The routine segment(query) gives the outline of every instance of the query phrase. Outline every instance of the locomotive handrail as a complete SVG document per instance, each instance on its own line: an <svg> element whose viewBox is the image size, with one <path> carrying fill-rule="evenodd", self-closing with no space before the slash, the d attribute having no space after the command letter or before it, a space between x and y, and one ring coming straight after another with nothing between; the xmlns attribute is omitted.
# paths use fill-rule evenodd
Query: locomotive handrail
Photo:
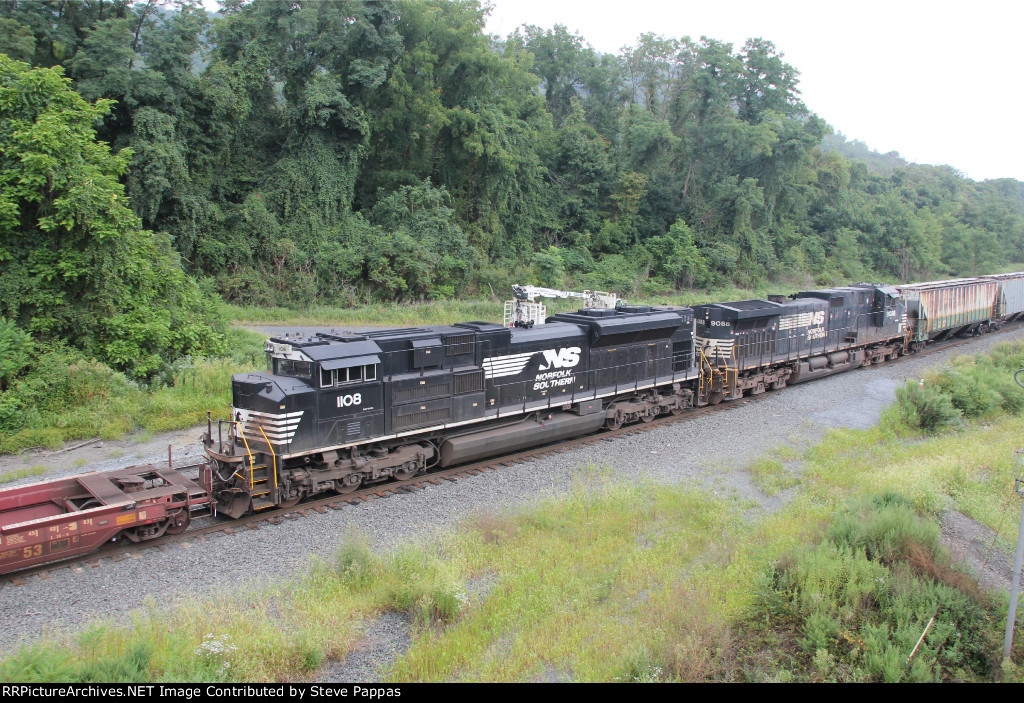
<svg viewBox="0 0 1024 703"><path fill-rule="evenodd" d="M276 454L263 429L261 424L257 422L257 427L260 431L270 450L272 457L272 463L274 486L276 492L278 489L276 459Z"/></svg>
<svg viewBox="0 0 1024 703"><path fill-rule="evenodd" d="M254 471L254 456L248 444L248 443L243 430L240 434L247 453L247 456L249 460L249 473L250 493L255 489L255 485L253 473ZM232 421L235 426L240 424L236 421Z"/></svg>

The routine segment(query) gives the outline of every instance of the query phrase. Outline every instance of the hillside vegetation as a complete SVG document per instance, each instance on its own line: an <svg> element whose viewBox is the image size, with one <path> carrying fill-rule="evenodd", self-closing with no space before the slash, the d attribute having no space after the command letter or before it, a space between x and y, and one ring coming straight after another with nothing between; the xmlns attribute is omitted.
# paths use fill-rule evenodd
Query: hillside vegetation
<svg viewBox="0 0 1024 703"><path fill-rule="evenodd" d="M177 361L224 355L225 300L248 311L271 307L287 311L458 299L503 299L511 282L610 290L633 299L775 283L799 288L848 280L906 281L989 272L1024 258L1024 183L1009 179L973 183L950 166L920 166L889 157L883 169L869 168L867 147L822 150L831 127L800 100L798 71L768 38L752 38L740 47L707 38L644 34L618 54L599 54L564 27L523 26L505 38L483 33L486 10L478 1L226 0L215 17L196 0L38 0L0 3L0 433L26 428L25 389L11 396L35 360L71 355L73 363L99 363L144 385L172 377Z"/></svg>

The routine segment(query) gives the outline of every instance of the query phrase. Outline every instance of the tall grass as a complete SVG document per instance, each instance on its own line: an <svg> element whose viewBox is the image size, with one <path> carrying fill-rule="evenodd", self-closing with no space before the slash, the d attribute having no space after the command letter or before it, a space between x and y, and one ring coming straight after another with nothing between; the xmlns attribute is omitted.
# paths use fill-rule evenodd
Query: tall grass
<svg viewBox="0 0 1024 703"><path fill-rule="evenodd" d="M852 502L849 509L836 515L822 543L799 551L769 566L758 583L758 597L740 627L748 634L735 664L743 677L755 680L778 679L781 672L791 680L812 681L898 682L903 681L984 680L999 669L999 603L982 593L973 579L952 566L939 543L937 524L919 518L906 498L890 493L870 499Z"/></svg>
<svg viewBox="0 0 1024 703"><path fill-rule="evenodd" d="M261 336L242 330L232 330L232 355L218 359L182 359L148 385L140 385L94 360L87 360L65 350L55 350L42 355L36 369L0 397L0 453L13 453L29 447L57 448L68 441L98 437L110 440L137 429L155 432L187 428L202 423L207 410L226 416L231 406L231 375L262 367Z"/></svg>
<svg viewBox="0 0 1024 703"><path fill-rule="evenodd" d="M351 307L314 306L302 309L278 308L233 305L227 307L236 324L256 325L339 326L389 326L402 327L429 324L449 324L454 322L480 320L501 323L503 311L503 302L488 300L445 300L431 302L402 304L392 303L367 304Z"/></svg>
<svg viewBox="0 0 1024 703"><path fill-rule="evenodd" d="M695 584L710 569L732 571L742 569L742 559L731 563L727 551L716 554L715 541L727 540L738 526L726 504L694 493L666 487L611 486L580 489L564 499L548 501L527 514L477 517L459 535L451 551L465 566L468 579L486 574L496 582L484 601L474 603L448 628L417 637L412 647L393 669L393 679L403 681L483 680L493 681L574 680L650 680L669 676L678 640L695 620L690 591L708 594L700 619L716 632L725 633L729 605Z"/></svg>
<svg viewBox="0 0 1024 703"><path fill-rule="evenodd" d="M1024 390L1013 379L1013 373L1024 366L1024 343L1018 341L997 345L986 355L957 357L945 368L931 372L918 382L910 381L897 390L897 401L882 423L886 426L914 431L918 430L932 434L961 424L961 418L972 419L1008 414L1015 415L1024 410Z"/></svg>
<svg viewBox="0 0 1024 703"><path fill-rule="evenodd" d="M861 482L840 486L817 465L865 450L864 444L845 442L818 451L794 501L779 511L751 521L744 502L716 499L672 485L623 485L599 470L586 471L570 495L549 499L528 510L477 514L443 540L380 555L363 543L344 541L332 557L315 561L307 572L263 590L181 602L168 611L152 605L133 615L129 626L100 621L81 632L20 649L0 663L2 680L249 681L313 678L323 662L342 659L356 646L366 622L385 611L412 613L412 646L383 674L394 681L561 681L909 680L982 679L994 668L991 642L999 636L990 604L970 579L951 567L937 544L937 526L915 512L916 500L892 495L848 500L867 493ZM904 662L930 616L938 617L916 663Z"/></svg>

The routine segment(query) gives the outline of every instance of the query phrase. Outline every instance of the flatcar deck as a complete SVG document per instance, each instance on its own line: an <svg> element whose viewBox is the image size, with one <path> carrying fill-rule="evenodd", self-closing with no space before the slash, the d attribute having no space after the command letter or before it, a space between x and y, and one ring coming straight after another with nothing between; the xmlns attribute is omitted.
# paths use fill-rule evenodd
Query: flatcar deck
<svg viewBox="0 0 1024 703"><path fill-rule="evenodd" d="M184 530L193 516L210 514L213 509L209 487L209 471L204 463L176 470L148 465L130 467L116 472L92 472L75 477L43 481L0 492L0 573L24 568L93 551L105 543L123 538L129 541L141 541ZM198 481L184 475L192 470L198 474Z"/></svg>

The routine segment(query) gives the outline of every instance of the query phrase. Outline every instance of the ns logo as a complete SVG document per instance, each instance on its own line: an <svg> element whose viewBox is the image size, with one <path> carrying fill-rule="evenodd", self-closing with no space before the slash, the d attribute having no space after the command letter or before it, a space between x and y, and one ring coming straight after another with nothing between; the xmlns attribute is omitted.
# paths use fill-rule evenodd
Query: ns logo
<svg viewBox="0 0 1024 703"><path fill-rule="evenodd" d="M545 350L542 352L544 356L544 362L538 369L544 371L554 368L568 368L576 366L579 362L581 348L577 347L569 347L557 351L553 350Z"/></svg>

